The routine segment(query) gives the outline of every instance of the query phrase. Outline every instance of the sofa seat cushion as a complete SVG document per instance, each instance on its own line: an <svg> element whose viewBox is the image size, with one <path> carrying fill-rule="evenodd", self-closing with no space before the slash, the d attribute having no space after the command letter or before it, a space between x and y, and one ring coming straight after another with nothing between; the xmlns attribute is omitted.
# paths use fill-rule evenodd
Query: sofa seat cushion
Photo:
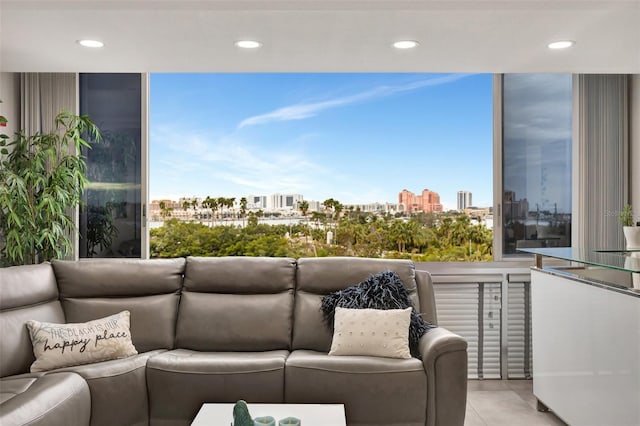
<svg viewBox="0 0 640 426"><path fill-rule="evenodd" d="M0 425L45 425L60 426L89 425L91 408L90 393L87 383L79 375L67 372L63 373L49 374L44 376L38 375L14 377L6 377L0 380Z"/></svg>
<svg viewBox="0 0 640 426"><path fill-rule="evenodd" d="M88 384L91 392L91 426L122 424L127 425L148 425L148 405L146 375L146 364L152 356L162 354L164 350L157 350L132 356L127 358L63 368L55 371L72 371L83 377Z"/></svg>
<svg viewBox="0 0 640 426"><path fill-rule="evenodd" d="M345 403L346 416L349 425L383 424L388 425L424 425L426 420L427 400L427 380L422 361L415 358L399 359L365 356L330 356L325 353L306 350L292 351L287 360L285 370L285 403Z"/></svg>
<svg viewBox="0 0 640 426"><path fill-rule="evenodd" d="M276 403L283 403L284 391L284 375L285 361L289 353L285 350L258 352L201 352L183 349L176 349L151 358L147 365L147 377L149 392L151 425L189 425L204 402L234 402L243 399L249 402Z"/></svg>

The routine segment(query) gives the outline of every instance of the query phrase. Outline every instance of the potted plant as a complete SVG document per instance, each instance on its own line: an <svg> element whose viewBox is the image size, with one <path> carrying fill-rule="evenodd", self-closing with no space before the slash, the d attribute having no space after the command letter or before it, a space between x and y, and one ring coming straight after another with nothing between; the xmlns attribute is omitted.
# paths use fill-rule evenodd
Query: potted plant
<svg viewBox="0 0 640 426"><path fill-rule="evenodd" d="M28 135L22 131L16 132L12 139L7 134L0 134L0 257L5 265L30 264L66 257L71 249L70 233L76 227L71 215L80 202L85 183L86 162L79 152L81 147L90 147L84 137L100 140L99 130L87 116L79 116L63 111L55 119L53 132ZM7 121L1 116L0 122Z"/></svg>
<svg viewBox="0 0 640 426"><path fill-rule="evenodd" d="M623 230L626 241L626 249L640 249L640 226L635 226L634 221L634 217L631 205L627 203L622 210L619 215L619 219L623 226Z"/></svg>

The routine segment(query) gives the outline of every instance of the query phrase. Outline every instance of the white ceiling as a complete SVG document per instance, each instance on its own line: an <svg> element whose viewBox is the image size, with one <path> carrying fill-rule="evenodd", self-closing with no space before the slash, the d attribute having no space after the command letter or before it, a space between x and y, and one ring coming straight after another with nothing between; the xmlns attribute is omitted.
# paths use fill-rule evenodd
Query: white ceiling
<svg viewBox="0 0 640 426"><path fill-rule="evenodd" d="M353 72L539 72L640 73L640 0L588 1L584 0L285 0L0 0L0 71L81 72ZM550 51L545 44L556 39L575 39L576 45L570 50ZM256 39L264 43L260 50L244 51L234 46L234 41L246 38ZM412 51L397 51L389 46L398 39L415 39L421 45ZM81 47L74 42L83 38L100 39L106 44L104 48L92 50Z"/></svg>

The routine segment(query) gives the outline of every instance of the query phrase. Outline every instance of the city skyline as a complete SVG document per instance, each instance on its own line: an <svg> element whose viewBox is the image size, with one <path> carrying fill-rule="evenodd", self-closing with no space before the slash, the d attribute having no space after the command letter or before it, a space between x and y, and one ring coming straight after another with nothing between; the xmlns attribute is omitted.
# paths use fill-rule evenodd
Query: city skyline
<svg viewBox="0 0 640 426"><path fill-rule="evenodd" d="M395 202L399 189L406 188L417 193L426 187L440 193L445 210L456 209L456 193L462 187L471 189L479 205L492 205L492 81L490 75L438 74L151 74L150 199L175 199L186 196L214 196L239 197L243 194L302 193L306 199L320 200L334 198L345 204Z"/></svg>
<svg viewBox="0 0 640 426"><path fill-rule="evenodd" d="M264 210L277 211L282 209L289 210L298 210L300 202L305 201L309 211L325 211L324 202L328 200L317 200L308 198L301 194L289 194L275 193L273 194L245 194L241 196L227 197L210 196L206 197L184 195L176 198L151 198L151 205L157 205L162 202L168 202L172 204L172 208L182 209L185 201L192 209L194 203L200 204L207 198L232 200L233 208L240 208L242 204L242 198L245 198L246 210ZM398 202L390 202L348 203L339 203L346 207L380 206L382 205L398 207L402 204L404 212L444 212L439 202L440 196L437 192L424 189L421 194L415 194L405 189L398 193ZM449 211L461 211L469 209L491 209L493 206L475 206L470 203L471 193L467 191L458 191L458 208ZM465 194L468 201L464 206L460 206L460 194Z"/></svg>

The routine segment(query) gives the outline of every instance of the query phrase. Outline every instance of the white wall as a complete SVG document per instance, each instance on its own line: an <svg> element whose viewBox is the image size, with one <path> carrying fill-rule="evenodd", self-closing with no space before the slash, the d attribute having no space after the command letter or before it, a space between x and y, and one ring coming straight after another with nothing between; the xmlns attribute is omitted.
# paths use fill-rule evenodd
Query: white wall
<svg viewBox="0 0 640 426"><path fill-rule="evenodd" d="M20 117L20 106L19 102L20 94L20 78L19 73L0 72L0 100L3 100L0 104L0 115L3 115L8 121L7 127L0 128L0 132L11 136L19 129Z"/></svg>

